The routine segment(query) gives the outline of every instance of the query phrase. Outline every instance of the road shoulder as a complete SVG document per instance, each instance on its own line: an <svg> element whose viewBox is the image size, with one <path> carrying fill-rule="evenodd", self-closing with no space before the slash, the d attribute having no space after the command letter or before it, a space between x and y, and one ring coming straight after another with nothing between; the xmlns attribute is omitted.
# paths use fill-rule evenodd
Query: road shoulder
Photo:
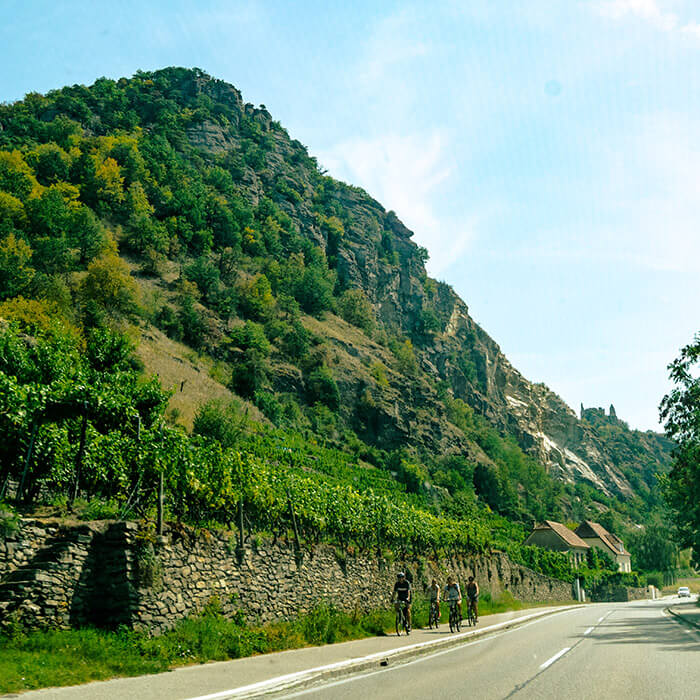
<svg viewBox="0 0 700 700"><path fill-rule="evenodd" d="M690 601L687 603L680 603L669 606L666 610L677 619L688 625L700 630L700 607L697 601Z"/></svg>
<svg viewBox="0 0 700 700"><path fill-rule="evenodd" d="M294 688L391 664L398 664L418 656L466 643L477 637L500 632L546 616L579 608L580 604L539 609L529 609L493 615L481 619L477 628L469 628L457 635L450 634L446 623L438 630L415 630L410 637L385 636L352 641L320 647L312 647L196 666L182 667L167 673L91 683L86 685L32 691L22 695L23 700L118 700L126 698L167 697L174 700L241 698L254 696L264 692Z"/></svg>

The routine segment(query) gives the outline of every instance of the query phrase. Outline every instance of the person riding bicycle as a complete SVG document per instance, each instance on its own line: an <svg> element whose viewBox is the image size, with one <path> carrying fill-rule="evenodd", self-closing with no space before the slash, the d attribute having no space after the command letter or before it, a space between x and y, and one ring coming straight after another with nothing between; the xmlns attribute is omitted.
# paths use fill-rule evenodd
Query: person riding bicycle
<svg viewBox="0 0 700 700"><path fill-rule="evenodd" d="M441 589L434 577L428 590L429 600L431 605L435 603L437 611L437 617L439 621L440 615L440 605Z"/></svg>
<svg viewBox="0 0 700 700"><path fill-rule="evenodd" d="M468 605L472 607L474 614L474 621L478 623L478 609L479 587L473 576L470 576L466 588L466 592L468 601Z"/></svg>
<svg viewBox="0 0 700 700"><path fill-rule="evenodd" d="M452 576L449 576L447 582L444 593L444 599L451 605L455 603L461 603L462 599L461 591L459 585Z"/></svg>
<svg viewBox="0 0 700 700"><path fill-rule="evenodd" d="M404 572L397 573L397 580L394 586L392 595L391 602L395 603L395 607L398 613L399 607L403 602L405 605L405 610L407 625L407 632L410 633L411 625L411 616L412 588L410 582L407 580Z"/></svg>

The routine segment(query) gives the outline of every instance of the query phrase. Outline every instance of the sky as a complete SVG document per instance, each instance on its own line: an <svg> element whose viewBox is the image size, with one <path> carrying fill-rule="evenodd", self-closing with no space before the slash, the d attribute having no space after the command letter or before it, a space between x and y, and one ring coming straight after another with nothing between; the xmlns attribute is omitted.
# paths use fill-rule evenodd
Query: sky
<svg viewBox="0 0 700 700"><path fill-rule="evenodd" d="M246 101L263 105L336 177L364 188L414 230L414 240L430 251L429 274L450 283L518 370L533 382L544 382L574 408L615 405L618 415L636 429L658 429L658 404L669 388L666 367L700 329L698 302L700 295L700 4L687 0L518 0L446 2L183 0L101 2L0 0L0 101L14 101L29 93L174 65L197 67L240 88Z"/></svg>

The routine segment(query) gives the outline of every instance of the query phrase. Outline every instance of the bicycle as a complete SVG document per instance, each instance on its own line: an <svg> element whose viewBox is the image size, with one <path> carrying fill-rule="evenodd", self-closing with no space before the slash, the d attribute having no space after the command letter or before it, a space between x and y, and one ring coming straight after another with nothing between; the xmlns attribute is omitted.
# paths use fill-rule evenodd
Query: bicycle
<svg viewBox="0 0 700 700"><path fill-rule="evenodd" d="M434 626L438 630L440 617L439 606L437 601L431 601L430 605L429 618L429 627L431 630Z"/></svg>
<svg viewBox="0 0 700 700"><path fill-rule="evenodd" d="M469 600L467 608L467 618L469 626L475 626L478 621L475 610L475 600Z"/></svg>
<svg viewBox="0 0 700 700"><path fill-rule="evenodd" d="M450 603L449 624L451 632L459 632L461 625L461 610L460 601L452 600Z"/></svg>
<svg viewBox="0 0 700 700"><path fill-rule="evenodd" d="M406 635L410 635L410 629L406 610L407 606L407 601L397 601L396 614L396 632L397 636L401 636L401 629L405 631Z"/></svg>

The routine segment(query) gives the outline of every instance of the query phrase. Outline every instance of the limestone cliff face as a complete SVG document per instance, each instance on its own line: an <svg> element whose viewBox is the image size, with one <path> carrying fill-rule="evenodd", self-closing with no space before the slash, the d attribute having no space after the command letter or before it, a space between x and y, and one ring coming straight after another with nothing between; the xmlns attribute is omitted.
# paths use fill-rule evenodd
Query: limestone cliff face
<svg viewBox="0 0 700 700"><path fill-rule="evenodd" d="M437 306L444 323L443 330L421 346L422 369L430 378L447 380L454 389L454 395L465 400L502 431L514 435L522 447L547 467L551 474L568 481L586 480L607 494L632 495L633 489L591 427L582 423L571 408L559 397L542 384L532 384L513 367L494 340L469 316L467 305L448 287L440 285ZM345 273L369 294L382 321L387 327L398 326L407 331L415 328L420 311L432 301L427 298L424 268L415 262L415 256L407 253L416 247L410 240L410 232L396 225L396 245L403 263L397 270L380 263L361 239L344 251ZM469 359L475 369L475 377L468 379L459 366L459 357Z"/></svg>
<svg viewBox="0 0 700 700"><path fill-rule="evenodd" d="M555 476L568 481L585 480L607 494L630 496L634 491L605 435L591 421L581 420L563 400L542 384L532 384L513 367L492 338L469 316L467 305L447 285L427 278L422 251L411 239L412 234L393 213L388 211L361 189L322 177L323 194L331 209L344 219L344 232L340 241L330 242L312 205L319 198L319 175L305 148L272 122L268 110L243 103L240 93L231 86L199 74L184 89L234 106L240 117L255 120L268 144L263 168L243 167L240 190L255 205L262 196L272 196L290 216L300 231L325 250L335 267L341 288L361 288L372 304L380 325L387 333L412 338L421 370L409 387L401 377L389 372L389 386L379 393L366 367L377 360L391 367L391 356L385 346L364 338L349 342L346 333L331 331L329 324L315 329L336 347L335 373L342 396L342 409L365 438L387 447L408 443L421 444L435 451L464 451L477 461L487 459L447 418L435 387L443 382L455 398L462 398L501 431L513 435L525 451L537 458ZM226 127L206 121L187 130L190 146L210 157L239 149L243 139L235 122ZM303 385L303 378L290 376L288 366L281 363L277 368L281 391ZM661 465L665 448L655 451L642 445L641 456ZM270 193L294 190L294 196L280 198ZM634 466L632 458L623 463Z"/></svg>

